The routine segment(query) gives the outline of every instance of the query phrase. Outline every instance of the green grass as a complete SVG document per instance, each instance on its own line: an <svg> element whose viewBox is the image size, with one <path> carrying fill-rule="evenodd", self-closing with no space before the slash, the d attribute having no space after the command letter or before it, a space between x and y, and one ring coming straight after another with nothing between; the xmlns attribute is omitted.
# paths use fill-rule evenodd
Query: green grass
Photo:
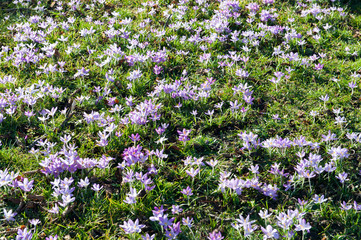
<svg viewBox="0 0 361 240"><path fill-rule="evenodd" d="M0 169L19 172L21 176L34 180L34 187L29 193L7 186L1 187L0 200L1 208L18 212L15 222L0 221L0 235L12 240L22 225L34 230L27 220L37 218L41 220L32 239L43 239L50 235L58 235L59 239L141 239L141 234L128 235L118 226L129 219L138 219L144 226L142 233L156 234L156 239L166 239L165 232L158 222L149 220L155 207L163 205L174 222L182 222L182 218L193 217L193 228L182 225L178 239L205 239L214 230L221 232L225 239L243 239L243 229L239 232L231 226L240 215L255 220L258 228L250 239L261 239L263 235L260 228L270 224L284 235L275 216L290 209L304 211L304 217L312 226L309 233L305 232L305 239L361 239L360 211L339 209L342 202L361 204L360 189L360 143L347 139L346 133L361 132L360 117L361 99L359 85L352 93L348 84L354 79L358 85L359 79L351 76L355 72L361 75L360 45L361 3L354 1L315 1L323 8L334 6L344 8L347 16L333 13L318 21L314 16L301 17L301 9L295 1L279 1L271 6L261 5L261 9L275 8L280 16L268 25L288 26L301 34L306 43L300 47L295 39L284 45L284 33L276 36L266 31L258 46L248 45L251 51L247 53L242 42L222 41L195 43L180 40L181 36L195 37L194 29L201 28L200 37L210 36L216 31L204 27L219 7L219 1L210 1L206 11L193 10L196 1L188 1L189 9L183 19L177 19L178 13L174 10L169 18L162 14L172 3L175 7L180 1L160 1L154 8L154 16L138 11L144 1L107 1L93 9L86 9L85 5L93 1L82 1L77 10L72 11L64 0L62 15L50 1L42 4L46 9L43 13L33 10L36 5L22 6L8 2L0 3L0 48L7 46L11 49L0 57L0 77L11 75L17 79L15 83L0 84L0 93L4 95L8 89L16 94L16 89L34 87L39 81L67 89L57 100L48 95L40 98L32 108L22 100L14 102L17 108L12 116L2 109L1 113L6 117L0 125ZM104 155L114 158L105 169L94 168L60 173L60 179L72 177L75 201L69 205L72 209L65 214L63 207L58 215L46 211L61 201L53 193L51 183L56 177L40 173L40 162L47 158L47 154L30 154L31 148L45 150L37 143L40 138L57 144L49 150L51 154L59 153L63 146L60 138L69 134L79 157L98 159ZM55 54L38 62L14 66L14 60L5 60L21 42L14 41L14 34L19 30L9 30L8 27L27 22L32 15L39 15L42 19L51 18L59 24L45 39L50 43L58 42ZM298 151L322 155L322 165L330 161L331 156L327 153L332 146L341 146L348 149L350 156L338 163L335 173L322 173L309 181L295 180L297 188L286 191L283 186L288 178L270 174L271 166L276 162L288 173L297 175L295 168L299 162ZM134 144L129 136L138 133L140 137L139 145L143 146L143 152L163 149L168 156L161 160L153 154L146 161L127 168L144 174L153 163L159 173L150 176L156 188L149 192L144 192L144 186L137 180L132 184L124 182L126 171L115 167L123 161L123 152ZM227 187L223 193L219 188L220 176L223 171L231 173L231 178L249 180L256 176L248 169L257 163L260 167L258 177L261 183L274 185L280 189L277 198L273 199L252 188L244 188L240 196ZM243 142L237 134L244 131L256 133L261 141L277 137L293 139L304 136L306 140L320 143L320 148L301 147L242 150ZM127 56L168 49L166 61L157 64L150 59L130 66L122 55L119 60L113 59L103 67L97 66L107 58L100 58L114 43ZM185 99L162 92L149 96L163 79L165 84L182 83L177 90L186 90L188 83L196 94L209 77L215 79L207 98ZM162 107L158 110L161 120L148 122L144 125L126 124L121 120L139 104L150 99ZM98 146L99 134L105 127L95 123L87 124L83 116L93 111L112 117L116 128L110 136L108 146ZM233 89L241 83L252 87L254 101L245 114L231 112L229 102L237 100L247 107L241 93L235 95ZM246 22L249 11L245 8L250 1L240 1L239 22L230 19L229 31L262 31L257 25ZM104 13L112 16L116 11L121 16L114 21L114 29L128 31L130 39L135 38L142 43L149 43L143 48L129 49L130 41L122 37L108 38L105 31L109 30L110 20ZM273 51L278 45L286 53L292 52L305 59L324 52L325 57L306 65L273 55ZM205 164L193 179L185 172L191 168L182 161L188 157L204 158L204 162L217 159L218 164L213 168ZM226 55L235 50L241 57L250 57L246 63L239 61L228 67L219 67L219 61L232 62L216 56ZM45 64L58 64L59 60L66 62L64 73L35 74ZM78 182L86 177L104 187L99 193L77 187ZM43 122L39 119L41 110L59 107L53 118ZM135 205L124 203L131 186L140 192ZM163 144L157 143L159 137L155 130L162 123L170 124L163 135L167 139ZM110 113L109 97L114 97L124 109L118 113ZM269 81L277 70L290 76L288 80L283 77L277 86ZM177 130L192 129L187 143L179 142ZM128 89L130 72L140 69L143 75ZM336 114L332 111L339 108L343 111L340 115L348 121L341 126L334 123ZM183 28L176 30L170 27L179 22L188 22L196 17L197 21L188 25L193 29ZM267 223L257 215L261 209L267 209L274 214ZM99 99L100 94L93 91L97 87L108 88L112 91L106 98ZM324 194L328 201L320 205L312 203L312 196ZM336 134L337 140L328 143L320 141L330 131ZM343 186L335 176L347 171L349 180ZM60 24L71 17L77 18L66 32ZM80 37L80 31L92 27L97 31L92 36ZM74 78L74 74L83 67L90 71L88 76ZM139 23L148 18L152 21L144 29L145 33L140 35ZM319 27L320 41L307 35L315 27ZM249 72L249 77L242 78L234 74L239 67ZM110 69L114 70L115 82L107 82L105 75ZM188 198L180 192L189 185L195 194ZM184 211L176 215L169 212L173 205L180 205ZM199 59L204 52L212 54L208 63L201 63ZM152 71L155 65L162 66L163 70L158 76ZM331 99L324 104L319 98L327 93ZM126 106L128 96L134 97L134 106ZM23 113L30 110L37 114L29 119ZM158 37L150 30L165 31L164 36ZM325 64L321 71L313 70L316 63ZM79 43L72 53L66 53L67 48ZM297 198L309 201L304 207L297 202ZM122 25L121 20L132 18L130 25ZM35 43L34 47L41 51L45 43ZM302 239L302 232L295 232L293 239ZM60 36L68 37L68 42L59 42ZM220 110L214 107L219 102L225 102ZM46 31L32 23L31 29ZM327 23L333 26L328 32L323 27ZM189 54L181 57L176 51L185 51ZM178 36L176 40L168 42L167 37ZM103 21L104 25L95 25L94 20ZM60 113L65 107L70 111L65 115ZM310 111L318 111L316 118L310 115ZM212 117L205 113L209 110L214 110ZM87 15L94 19L91 23L86 20ZM96 51L88 55L88 47ZM293 23L287 22L290 17L295 18ZM191 115L192 110L199 112L196 116ZM90 98L79 102L81 96ZM293 68L292 72L287 74L287 68ZM115 136L117 130L123 135ZM350 50L349 55L345 50L347 46ZM279 120L273 118L277 113ZM179 109L174 106L182 104Z"/></svg>

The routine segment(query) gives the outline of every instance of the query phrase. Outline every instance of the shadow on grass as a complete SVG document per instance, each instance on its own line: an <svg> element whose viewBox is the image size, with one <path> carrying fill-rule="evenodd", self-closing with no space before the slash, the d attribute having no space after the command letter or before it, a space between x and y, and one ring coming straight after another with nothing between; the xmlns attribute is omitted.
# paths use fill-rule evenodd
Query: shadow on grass
<svg viewBox="0 0 361 240"><path fill-rule="evenodd" d="M361 14L361 1L359 0L341 0L341 2L340 2L343 7L347 7L348 11L354 14Z"/></svg>

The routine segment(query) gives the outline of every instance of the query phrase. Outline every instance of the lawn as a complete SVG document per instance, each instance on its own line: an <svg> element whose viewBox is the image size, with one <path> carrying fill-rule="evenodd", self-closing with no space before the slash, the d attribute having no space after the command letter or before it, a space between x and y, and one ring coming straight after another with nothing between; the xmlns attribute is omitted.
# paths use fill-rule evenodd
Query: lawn
<svg viewBox="0 0 361 240"><path fill-rule="evenodd" d="M154 1L135 0L2 0L0 7L0 238L9 239L145 239L210 239L361 239L361 57L361 2L336 0L163 0Z"/></svg>

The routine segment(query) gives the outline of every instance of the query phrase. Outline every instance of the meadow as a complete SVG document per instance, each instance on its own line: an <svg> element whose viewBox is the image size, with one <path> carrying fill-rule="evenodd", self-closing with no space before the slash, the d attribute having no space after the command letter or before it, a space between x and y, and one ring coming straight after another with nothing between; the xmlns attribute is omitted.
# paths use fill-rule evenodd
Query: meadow
<svg viewBox="0 0 361 240"><path fill-rule="evenodd" d="M356 0L110 0L1 0L0 8L0 239L32 240L109 239L170 239L211 240L234 239L361 239L361 93L360 89L361 67L361 2Z"/></svg>

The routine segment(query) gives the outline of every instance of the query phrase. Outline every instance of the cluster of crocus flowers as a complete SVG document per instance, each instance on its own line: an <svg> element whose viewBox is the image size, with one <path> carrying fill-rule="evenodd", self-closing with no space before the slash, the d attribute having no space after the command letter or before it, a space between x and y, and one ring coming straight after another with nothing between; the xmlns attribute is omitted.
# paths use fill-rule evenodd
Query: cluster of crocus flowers
<svg viewBox="0 0 361 240"><path fill-rule="evenodd" d="M0 76L0 123L18 127L23 117L32 126L42 126L39 132L44 137L34 142L30 151L39 162L42 172L51 182L53 202L47 212L57 214L77 201L75 191L94 190L98 198L104 186L91 179L94 172L103 173L115 162L122 171L122 204L130 204L133 208L142 200L139 195L144 189L147 193L157 187L161 177L156 175L173 162L167 162L168 154L166 129L174 130L173 121L161 123L166 115L162 111L170 107L180 114L189 107L196 123L205 115L211 125L212 119L229 114L237 120L239 112L244 117L250 112L255 113L259 107L258 80L253 67L256 53L262 52L262 45L268 44L277 67L267 73L265 86L287 84L294 78L293 72L308 71L318 76L328 70L327 54L323 52L305 56L305 47L313 42L319 43L333 27L326 22L331 15L344 16L344 9L300 1L296 3L301 19L315 21L317 25L304 34L302 29L295 28L295 16L290 17L283 25L280 16L284 15L274 7L275 0L267 0L244 3L232 0L219 0L216 4L206 0L182 0L163 6L157 1L143 2L136 11L139 15L127 17L117 10L94 19L91 15L78 16L79 12L91 12L108 6L105 0L97 0L92 2L72 0L55 1L46 17L39 13L46 9L40 1L36 3L15 0L14 4L38 13L28 18L19 18L21 22L8 24L10 17L4 19L10 37L8 46L1 46L0 63L12 73ZM249 166L247 175L239 175L219 161L205 157L185 157L184 180L193 182L183 184L174 194L179 196L180 201L193 199L199 196L198 180L207 174L203 161L213 168L210 177L218 178L218 188L224 193L237 197L253 190L263 198L276 200L282 191L296 190L301 182L308 180L311 193L313 179L329 174L345 188L353 177L341 164L352 152L341 143L331 131L317 143L304 137L272 136L262 139L264 135L247 125L247 131L240 132L241 149L252 160L252 152L264 153L267 149L270 157L275 151L285 157L293 150L299 150L291 169L279 161L266 166L256 164ZM232 226L246 237L258 232L265 239L293 237L296 230L303 234L311 228L303 213L296 210L274 213L273 223L267 210L258 213L268 223L255 225L256 221L240 216ZM183 211L178 205L172 205L172 214L161 207L155 209L149 220L157 222L166 238L175 240L187 227L191 232L194 222L190 215L179 220L176 215ZM37 181L6 169L0 172L0 187L25 195L37 190ZM147 224L145 220L136 218L134 213L119 226L125 234L138 235ZM61 130L72 117L75 118L71 130L80 131L87 141L79 140L70 135L48 137L53 129ZM196 126L176 126L178 141L183 142L182 153L192 135L199 133ZM334 123L344 131L349 116L334 108ZM333 99L331 92L316 96L325 110L332 105ZM4 220L11 223L21 216L15 212L4 207ZM357 91L358 74L354 73L347 83L352 95ZM18 230L16 239L32 239L33 231L26 228ZM354 145L361 142L361 133L347 132L347 137ZM213 229L207 236L209 240L222 240L224 233ZM174 58L190 64L180 71L172 68ZM219 85L223 85L226 77L230 94L219 97ZM19 78L21 71L42 80L35 83ZM341 209L359 211L361 205L342 202ZM140 141L145 131L150 142L162 145L160 150ZM327 199L324 195L314 195L311 201L322 206ZM88 140L94 139L97 156L86 148ZM121 160L108 149L120 147L113 142L121 143ZM357 56L357 52L351 53L351 48L345 47L346 55ZM155 235L144 234L143 239L154 239ZM73 80L63 87L63 78ZM165 20L161 28L154 23ZM279 115L274 113L273 120L280 120ZM300 205L300 210L307 205L305 200ZM79 91L72 93L73 83ZM79 60L75 66L69 59ZM103 48L93 48L100 43L99 38ZM56 234L46 239L58 239ZM316 117L318 112L312 111L311 116ZM220 44L221 52L214 51ZM261 174L266 174L270 178L264 179ZM64 103L71 105L63 109Z"/></svg>

